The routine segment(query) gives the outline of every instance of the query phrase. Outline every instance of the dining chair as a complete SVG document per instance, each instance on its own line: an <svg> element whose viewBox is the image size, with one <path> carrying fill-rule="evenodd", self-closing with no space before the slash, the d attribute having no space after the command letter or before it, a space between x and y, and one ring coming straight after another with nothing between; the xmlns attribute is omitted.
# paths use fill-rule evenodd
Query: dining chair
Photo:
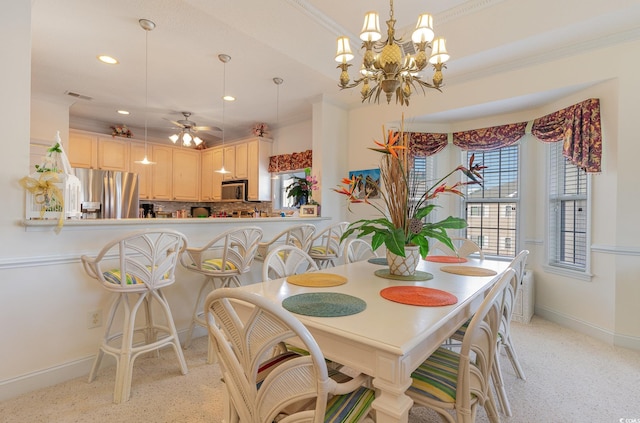
<svg viewBox="0 0 640 423"><path fill-rule="evenodd" d="M255 261L263 261L269 252L270 249L279 245L293 245L299 248L305 252L308 252L312 238L316 230L315 224L298 224L290 227L280 232L270 240L266 242L260 242L256 254Z"/></svg>
<svg viewBox="0 0 640 423"><path fill-rule="evenodd" d="M134 361L142 354L169 346L174 348L182 375L188 372L169 304L162 290L175 282L175 269L180 255L187 245L186 237L177 231L169 230L147 230L131 233L107 243L95 257L82 256L81 261L87 274L98 281L102 287L113 294L104 334L99 350L89 375L89 383L94 380L105 353L114 357L116 361L116 378L113 399L114 403L126 402L130 397L131 385ZM144 325L136 328L136 319L141 306L144 306ZM157 321L151 311L159 310L164 318ZM135 334L143 334L142 339L134 339ZM115 328L116 323L122 326L118 329ZM122 317L117 316L120 309Z"/></svg>
<svg viewBox="0 0 640 423"><path fill-rule="evenodd" d="M250 272L257 248L263 233L261 228L254 226L242 226L242 227L230 229L216 236L203 247L188 247L180 257L181 264L186 269L200 274L204 276L194 307L191 322L183 345L185 349L190 346L194 329L196 325L206 328L206 321L204 317L203 305L206 295L210 290L225 287L241 285L241 277ZM208 362L212 362L213 358L210 354Z"/></svg>
<svg viewBox="0 0 640 423"><path fill-rule="evenodd" d="M461 345L459 352L444 346L440 347L411 374L412 384L406 394L413 399L414 405L428 407L439 413L443 419L451 423L471 423L475 421L478 403L484 407L491 422L500 422L491 388L492 370L496 354L498 332L501 321L506 289L510 284L515 272L513 269L507 269L493 286L470 321Z"/></svg>
<svg viewBox="0 0 640 423"><path fill-rule="evenodd" d="M472 254L477 253L480 259L484 260L484 253L478 244L467 238L456 237L452 237L451 240L456 248L453 250L439 240L430 248L430 255L434 255L434 253L439 252L444 255L461 257L462 258L467 258Z"/></svg>
<svg viewBox="0 0 640 423"><path fill-rule="evenodd" d="M344 255L346 264L369 259L369 258L378 257L378 255L372 248L371 244L365 240L357 238L347 240L344 247L345 251Z"/></svg>
<svg viewBox="0 0 640 423"><path fill-rule="evenodd" d="M281 278L297 274L319 270L316 263L304 250L292 245L280 245L269 252L264 260L262 271L262 281Z"/></svg>
<svg viewBox="0 0 640 423"><path fill-rule="evenodd" d="M510 325L513 313L515 300L517 293L521 286L525 268L526 262L529 252L528 250L522 250L511 262L508 268L514 270L514 274L510 282L505 291L505 298L500 325L498 333L496 355L492 372L492 379L498 398L501 409L506 416L511 417L512 411L508 399L499 361L501 347L503 347L511 363L518 378L526 380L524 372L518 360L510 333ZM456 341L462 341L468 328L469 321L468 321L458 329L451 338Z"/></svg>
<svg viewBox="0 0 640 423"><path fill-rule="evenodd" d="M348 227L349 222L340 222L329 226L314 236L311 243L309 254L316 262L321 270L330 267L335 266L335 261L342 256L344 248L341 243L341 237Z"/></svg>
<svg viewBox="0 0 640 423"><path fill-rule="evenodd" d="M205 304L209 333L218 357L226 392L225 415L230 422L270 423L274 421L287 422L301 421L317 423L328 422L357 422L366 420L376 393L364 385L369 379L362 374L351 378L342 373L332 372L328 369L322 352L311 334L295 316L280 306L261 296L235 289L224 288L213 291L207 296ZM294 341L309 353L303 354L280 349L282 342ZM249 314L238 311L238 307L246 307L247 303L253 309ZM340 377L330 377L334 373Z"/></svg>

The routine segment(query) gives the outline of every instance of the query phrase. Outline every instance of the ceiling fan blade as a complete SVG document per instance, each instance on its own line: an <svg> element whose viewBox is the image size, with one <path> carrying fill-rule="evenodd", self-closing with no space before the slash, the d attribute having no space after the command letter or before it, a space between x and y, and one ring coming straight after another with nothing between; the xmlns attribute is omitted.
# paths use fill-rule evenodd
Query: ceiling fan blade
<svg viewBox="0 0 640 423"><path fill-rule="evenodd" d="M191 128L197 131L221 131L221 129L217 127L207 126L198 126L193 128Z"/></svg>
<svg viewBox="0 0 640 423"><path fill-rule="evenodd" d="M178 127L182 128L186 127L184 125L176 121L166 118L163 119L170 121L168 122L170 122L174 125Z"/></svg>

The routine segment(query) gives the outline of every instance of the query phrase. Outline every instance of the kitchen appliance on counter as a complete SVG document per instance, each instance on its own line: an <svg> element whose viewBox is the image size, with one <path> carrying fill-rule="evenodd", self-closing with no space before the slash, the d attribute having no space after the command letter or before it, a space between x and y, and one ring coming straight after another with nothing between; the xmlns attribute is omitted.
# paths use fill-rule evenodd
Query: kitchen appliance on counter
<svg viewBox="0 0 640 423"><path fill-rule="evenodd" d="M76 168L75 173L81 184L81 206L82 218L87 219L130 218L137 218L139 214L138 181L138 175L134 173L91 169Z"/></svg>
<svg viewBox="0 0 640 423"><path fill-rule="evenodd" d="M247 190L248 180L231 180L229 181L223 181L222 185L221 202L242 202L247 200Z"/></svg>
<svg viewBox="0 0 640 423"><path fill-rule="evenodd" d="M191 207L191 216L195 218L203 217L207 217L211 216L211 207L195 206Z"/></svg>

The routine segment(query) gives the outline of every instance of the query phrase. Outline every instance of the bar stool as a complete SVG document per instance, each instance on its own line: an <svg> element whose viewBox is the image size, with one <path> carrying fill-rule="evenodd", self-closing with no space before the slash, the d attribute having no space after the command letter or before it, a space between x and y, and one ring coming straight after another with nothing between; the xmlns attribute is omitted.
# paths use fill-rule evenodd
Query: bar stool
<svg viewBox="0 0 640 423"><path fill-rule="evenodd" d="M175 270L179 257L186 247L186 237L177 231L169 230L147 230L129 234L110 242L93 258L84 255L80 258L88 275L100 282L103 288L114 294L108 317L104 336L89 376L89 383L94 380L105 352L116 359L116 378L113 402L118 403L127 401L130 396L133 365L136 358L144 353L158 350L167 346L172 346L177 356L182 374L186 374L188 370L179 342L178 336L168 302L161 289L175 283ZM119 308L123 313L122 329L111 332ZM144 307L145 325L136 329L136 317L142 304ZM154 302L164 316L164 321L156 322L152 313ZM134 335L140 331L144 336L143 342L134 341Z"/></svg>
<svg viewBox="0 0 640 423"><path fill-rule="evenodd" d="M350 222L340 222L326 228L319 233L315 235L311 242L311 246L308 254L317 262L319 269L325 269L331 266L335 266L335 261L342 256L343 251L343 247L341 244L341 236L346 230Z"/></svg>
<svg viewBox="0 0 640 423"><path fill-rule="evenodd" d="M264 260L271 249L280 245L292 245L298 247L306 253L308 252L310 247L312 238L316 230L315 224L300 224L289 227L275 236L269 242L260 242L256 254L255 260L260 261L264 261Z"/></svg>
<svg viewBox="0 0 640 423"><path fill-rule="evenodd" d="M253 225L228 230L215 237L203 247L188 247L180 258L180 262L187 270L196 272L204 276L194 308L191 321L184 344L184 348L188 348L191 343L193 332L196 325L207 327L203 309L204 299L211 290L222 287L241 286L240 277L251 270L251 266L255 257L256 251L263 235L262 229ZM210 356L208 361L212 362L214 358Z"/></svg>

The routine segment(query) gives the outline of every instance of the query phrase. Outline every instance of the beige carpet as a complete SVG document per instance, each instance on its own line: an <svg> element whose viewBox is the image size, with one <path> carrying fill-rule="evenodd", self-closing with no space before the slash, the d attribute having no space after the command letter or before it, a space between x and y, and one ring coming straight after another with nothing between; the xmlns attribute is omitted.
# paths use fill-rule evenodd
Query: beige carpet
<svg viewBox="0 0 640 423"><path fill-rule="evenodd" d="M530 325L513 324L512 328L515 345L528 380L517 380L506 356L502 355L502 367L514 414L511 418L502 417L502 422L525 423L569 423L586 422L595 423L640 422L640 352L610 346L539 318L535 317ZM0 421L25 423L48 422L64 423L71 422L220 422L223 409L219 371L217 365L206 365L206 338L198 338L191 349L184 351L190 374L181 376L172 349L163 350L160 358L142 358L137 361L134 370L131 401L118 405L111 404L115 372L113 367L103 368L93 384L88 384L85 378L76 379L48 388L32 392L0 403ZM425 408L416 408L410 415L410 423L441 422L438 417ZM476 421L484 423L488 421L482 409Z"/></svg>

